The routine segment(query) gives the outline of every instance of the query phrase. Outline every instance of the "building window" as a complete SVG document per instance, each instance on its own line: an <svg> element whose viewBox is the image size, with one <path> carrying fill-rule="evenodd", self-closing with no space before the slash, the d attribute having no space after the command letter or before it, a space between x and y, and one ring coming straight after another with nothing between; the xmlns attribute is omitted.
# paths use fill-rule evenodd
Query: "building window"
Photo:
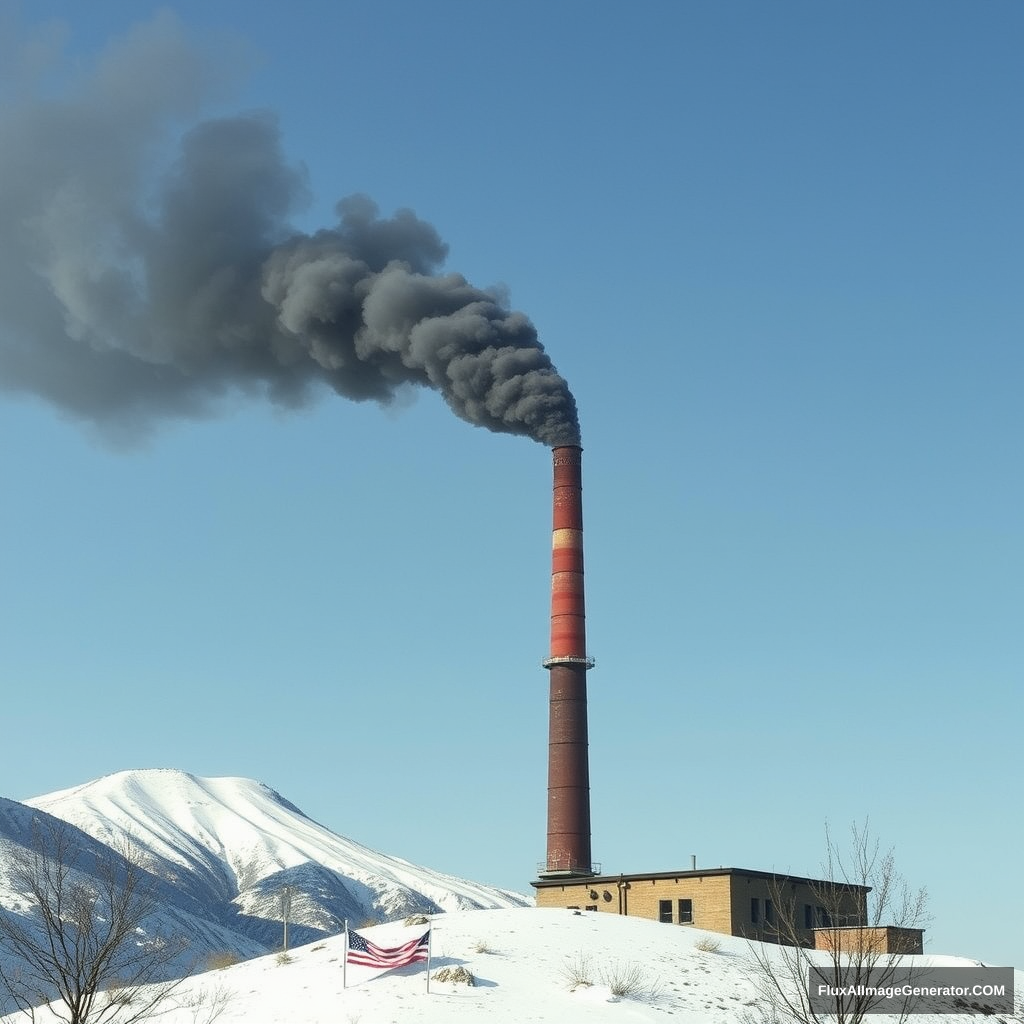
<svg viewBox="0 0 1024 1024"><path fill-rule="evenodd" d="M826 909L818 905L816 912L818 927L831 927L832 924L830 915Z"/></svg>
<svg viewBox="0 0 1024 1024"><path fill-rule="evenodd" d="M595 904L593 905L586 905L585 908L586 911L597 911L598 909L597 905Z"/></svg>
<svg viewBox="0 0 1024 1024"><path fill-rule="evenodd" d="M813 907L809 904L804 904L804 928L811 929L814 927L814 918Z"/></svg>
<svg viewBox="0 0 1024 1024"><path fill-rule="evenodd" d="M659 900L659 922L664 923L672 923L672 900Z"/></svg>
<svg viewBox="0 0 1024 1024"><path fill-rule="evenodd" d="M766 924L773 925L775 919L773 903L770 899L765 899L764 904L764 916Z"/></svg>
<svg viewBox="0 0 1024 1024"><path fill-rule="evenodd" d="M758 924L760 920L760 900L756 897L751 898L750 912L751 922L754 924Z"/></svg>
<svg viewBox="0 0 1024 1024"><path fill-rule="evenodd" d="M689 924L693 922L692 899L678 899L678 922L681 924Z"/></svg>

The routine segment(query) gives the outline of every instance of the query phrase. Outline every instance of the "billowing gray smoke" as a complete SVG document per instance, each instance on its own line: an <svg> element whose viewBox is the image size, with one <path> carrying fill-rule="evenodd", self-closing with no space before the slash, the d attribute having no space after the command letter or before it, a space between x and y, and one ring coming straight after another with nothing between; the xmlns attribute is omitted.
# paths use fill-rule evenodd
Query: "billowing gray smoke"
<svg viewBox="0 0 1024 1024"><path fill-rule="evenodd" d="M304 175L285 161L273 117L254 115L201 122L186 133L167 173L155 174L169 126L196 110L206 68L172 20L165 16L133 34L106 55L88 81L77 83L69 98L4 101L0 112L0 388L33 392L100 427L143 431L163 417L210 415L224 395L241 389L291 406L308 402L326 385L345 398L388 403L402 387L421 384L439 392L458 417L492 430L525 435L548 445L579 442L575 401L525 315L509 310L496 292L473 287L461 275L440 273L447 250L435 229L406 209L382 219L372 201L359 195L338 203L338 224L308 236L289 229L289 220L307 199Z"/></svg>

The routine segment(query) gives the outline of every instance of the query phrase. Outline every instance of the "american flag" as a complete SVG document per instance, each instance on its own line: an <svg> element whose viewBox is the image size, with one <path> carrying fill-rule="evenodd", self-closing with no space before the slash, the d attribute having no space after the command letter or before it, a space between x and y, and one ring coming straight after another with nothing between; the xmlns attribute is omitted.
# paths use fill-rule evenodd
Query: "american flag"
<svg viewBox="0 0 1024 1024"><path fill-rule="evenodd" d="M356 931L350 930L348 936L347 963L388 970L428 959L429 929L421 935L397 947L381 947L372 942Z"/></svg>

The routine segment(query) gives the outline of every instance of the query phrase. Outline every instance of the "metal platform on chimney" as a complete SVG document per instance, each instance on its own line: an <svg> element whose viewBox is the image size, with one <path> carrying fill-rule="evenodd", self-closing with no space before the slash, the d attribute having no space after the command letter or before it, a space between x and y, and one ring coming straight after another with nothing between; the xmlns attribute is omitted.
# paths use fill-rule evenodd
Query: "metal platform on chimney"
<svg viewBox="0 0 1024 1024"><path fill-rule="evenodd" d="M546 658L542 662L543 668L551 668L552 666L564 664L575 665L582 665L588 670L594 668L596 664L595 658L588 656L559 656Z"/></svg>

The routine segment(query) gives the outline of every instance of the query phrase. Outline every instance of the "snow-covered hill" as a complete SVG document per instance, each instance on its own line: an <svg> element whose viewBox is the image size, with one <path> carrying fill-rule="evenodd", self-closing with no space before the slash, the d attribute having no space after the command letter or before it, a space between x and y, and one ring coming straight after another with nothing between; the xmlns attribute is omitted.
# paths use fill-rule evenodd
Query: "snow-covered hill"
<svg viewBox="0 0 1024 1024"><path fill-rule="evenodd" d="M69 822L91 838L105 844L127 836L142 852L150 869L166 883L168 910L205 920L211 927L207 945L244 956L278 947L282 934L281 897L287 886L290 890L290 938L296 944L340 932L345 918L357 923L388 920L417 911L425 913L465 909L524 907L530 898L447 875L375 851L331 832L267 786L244 778L200 778L178 770L136 770L117 773L77 787L35 798L22 805L9 801L0 806L0 837L24 845L33 808ZM5 899L0 878L0 905L10 906L10 892ZM233 932L239 941L227 942Z"/></svg>
<svg viewBox="0 0 1024 1024"><path fill-rule="evenodd" d="M321 1022L415 1022L419 1024L576 1024L643 1024L670 1020L682 1024L734 1024L764 1020L746 941L697 930L608 914L574 914L569 910L533 909L460 911L441 916L432 923L432 982L427 993L425 964L415 964L384 975L349 965L343 988L344 937L335 937L292 950L289 960L272 955L188 979L170 1001L178 1007L159 1018L166 1024L190 1024L210 1020L213 1009L222 1006L219 1024L317 1024ZM473 987L437 980L438 968L463 965L476 979ZM923 1014L912 1018L919 1024L969 1024L976 1016ZM613 996L607 980L636 973L636 990L620 999ZM369 929L369 937L385 945L396 942L392 925ZM926 956L913 959L921 964L968 965L975 961ZM588 974L594 984L573 987L569 975ZM52 1024L53 1017L39 1010L35 1024ZM698 949L701 939L719 944L714 952ZM1018 986L1024 984L1024 973L1016 972Z"/></svg>

